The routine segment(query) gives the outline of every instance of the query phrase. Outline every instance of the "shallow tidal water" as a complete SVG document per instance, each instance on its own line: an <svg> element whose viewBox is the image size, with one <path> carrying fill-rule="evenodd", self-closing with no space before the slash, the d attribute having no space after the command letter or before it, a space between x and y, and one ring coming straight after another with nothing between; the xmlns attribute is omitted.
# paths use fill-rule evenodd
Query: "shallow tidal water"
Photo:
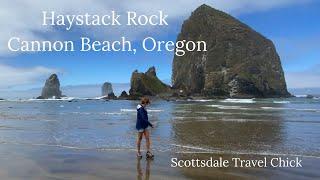
<svg viewBox="0 0 320 180"><path fill-rule="evenodd" d="M135 126L137 101L104 101L100 100L44 101L37 100L19 101L0 101L0 160L0 178L9 179L114 179L149 179L180 179L227 178L247 179L254 178L276 179L280 177L295 179L316 179L320 177L320 114L320 99L290 98L288 99L246 99L206 100L169 102L160 100L154 101L148 109L149 119L156 126L151 130L152 148L156 156L153 161L137 160L135 156L135 145L136 135ZM188 159L195 158L206 159L210 157L229 159L233 157L239 157L247 159L257 159L277 157L298 157L302 159L303 167L299 168L192 168L171 168L170 159L174 157L181 159Z"/></svg>

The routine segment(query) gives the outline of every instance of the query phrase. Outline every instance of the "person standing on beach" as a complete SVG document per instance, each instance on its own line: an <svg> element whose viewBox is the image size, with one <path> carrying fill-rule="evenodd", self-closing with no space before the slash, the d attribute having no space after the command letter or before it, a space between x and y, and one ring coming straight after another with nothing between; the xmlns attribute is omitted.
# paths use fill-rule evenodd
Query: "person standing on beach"
<svg viewBox="0 0 320 180"><path fill-rule="evenodd" d="M148 158L152 158L155 156L151 153L150 148L150 136L148 128L149 126L153 128L153 125L149 122L148 118L148 114L146 108L146 106L150 104L150 102L149 98L145 97L144 96L141 100L141 102L138 106L137 104L137 115L136 128L138 132L137 147L137 157L141 158L142 156L140 149L143 136L145 137L146 141L146 146L147 150L146 157Z"/></svg>

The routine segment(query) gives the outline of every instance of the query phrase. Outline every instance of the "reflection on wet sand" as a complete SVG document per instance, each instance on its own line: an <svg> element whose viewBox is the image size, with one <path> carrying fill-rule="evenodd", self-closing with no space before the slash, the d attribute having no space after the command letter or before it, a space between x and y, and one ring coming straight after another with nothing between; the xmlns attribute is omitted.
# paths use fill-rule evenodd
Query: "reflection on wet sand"
<svg viewBox="0 0 320 180"><path fill-rule="evenodd" d="M143 174L143 171L141 167L141 163L142 159L141 158L137 158L137 179L140 180L144 179L145 180L149 180L150 178L151 173L150 172L150 168L152 159L147 159L145 160L146 162L145 169L144 173L145 171L145 174Z"/></svg>
<svg viewBox="0 0 320 180"><path fill-rule="evenodd" d="M280 114L274 113L269 116L259 116L259 111L257 107L247 105L245 110L236 108L230 109L218 110L211 107L198 105L190 105L186 107L177 106L175 115L181 118L172 123L173 134L174 140L177 145L184 145L182 150L177 154L177 158L186 160L195 159L207 159L211 157L216 158L230 159L234 157L239 157L251 159L263 157L258 154L263 152L282 150L282 142L285 135L283 128L283 120ZM205 179L212 177L221 178L231 178L244 179L264 176L264 174L272 174L264 169L254 168L245 169L229 167L230 168L178 168L186 177ZM211 113L213 112L221 112L219 113ZM196 113L203 112L202 114Z"/></svg>
<svg viewBox="0 0 320 180"><path fill-rule="evenodd" d="M181 120L174 121L172 124L173 130L173 136L177 144L189 145L197 147L202 147L208 149L217 149L231 151L249 151L275 150L282 141L284 135L285 135L282 129L283 126L282 117L273 114L271 121L258 121L265 117L258 117L260 116L250 117L252 121L246 121L245 117L240 122L238 115L236 116L218 115L206 114L206 121L197 121L197 117L193 118L188 118L193 116L197 112L205 111L203 106L190 106L189 109L190 113L184 113L180 115L185 117Z"/></svg>

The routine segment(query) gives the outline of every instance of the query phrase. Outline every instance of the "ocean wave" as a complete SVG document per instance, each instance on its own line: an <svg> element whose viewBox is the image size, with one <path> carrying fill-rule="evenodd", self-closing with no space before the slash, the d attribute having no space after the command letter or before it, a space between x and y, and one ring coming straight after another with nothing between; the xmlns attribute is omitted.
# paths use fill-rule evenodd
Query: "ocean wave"
<svg viewBox="0 0 320 180"><path fill-rule="evenodd" d="M235 113L228 112L214 111L203 111L199 112L194 112L197 114L225 114L225 115L229 114L233 114Z"/></svg>
<svg viewBox="0 0 320 180"><path fill-rule="evenodd" d="M70 112L73 114L88 115L90 115L94 113L84 112ZM65 113L64 112L64 114L65 114Z"/></svg>
<svg viewBox="0 0 320 180"><path fill-rule="evenodd" d="M177 120L182 119L180 120L189 119L203 120L207 120L207 117L203 116L191 117L193 116L176 116L172 118Z"/></svg>
<svg viewBox="0 0 320 180"><path fill-rule="evenodd" d="M307 109L293 108L276 107L260 107L261 109L270 110L288 110L303 111L318 112L320 112L320 109Z"/></svg>
<svg viewBox="0 0 320 180"><path fill-rule="evenodd" d="M191 111L187 110L176 110L172 113L191 113Z"/></svg>
<svg viewBox="0 0 320 180"><path fill-rule="evenodd" d="M220 106L222 107L218 107L218 109L225 109L240 110L248 110L251 108L247 108L239 106Z"/></svg>
<svg viewBox="0 0 320 180"><path fill-rule="evenodd" d="M121 112L136 112L138 110L134 109L120 109Z"/></svg>
<svg viewBox="0 0 320 180"><path fill-rule="evenodd" d="M169 144L172 146L184 148L191 149L199 150L203 150L207 151L210 150L205 148L189 145L185 145L173 144Z"/></svg>
<svg viewBox="0 0 320 180"><path fill-rule="evenodd" d="M123 115L126 113L122 112L70 112L73 114L88 115ZM65 114L64 112L63 114Z"/></svg>
<svg viewBox="0 0 320 180"><path fill-rule="evenodd" d="M187 101L201 102L207 102L216 101L213 99L188 99Z"/></svg>
<svg viewBox="0 0 320 180"><path fill-rule="evenodd" d="M218 114L225 115L239 115L254 116L270 116L270 113L254 113L249 111L245 112L233 112L217 111L202 111L200 112L195 112L193 113L200 114L215 114L220 115Z"/></svg>
<svg viewBox="0 0 320 180"><path fill-rule="evenodd" d="M63 97L59 99L33 99L33 98L26 100L18 100L21 101L70 101L78 98L72 97Z"/></svg>
<svg viewBox="0 0 320 180"><path fill-rule="evenodd" d="M205 105L208 107L216 107L217 108L222 106L224 105Z"/></svg>
<svg viewBox="0 0 320 180"><path fill-rule="evenodd" d="M269 156L295 156L309 158L315 158L320 159L320 156L316 155L298 154L272 152L270 151L256 151L236 150L227 150L215 148L209 148L201 147L190 145L170 144L172 146L185 149L192 149L196 151L178 151L175 153L186 154L195 154L199 153L208 154L227 154L246 155L250 155Z"/></svg>
<svg viewBox="0 0 320 180"><path fill-rule="evenodd" d="M239 150L227 150L219 148L209 148L186 144L187 145L180 144L175 144L173 143L168 145L175 148L175 149L171 148L164 148L166 149L160 151L161 147L157 148L160 150L156 150L154 151L165 152L172 152L180 154L200 154L198 153L205 154L226 154L243 155L247 155L270 156L289 156L296 157L313 158L320 159L320 155L307 154L289 153L283 152L261 151ZM136 148L130 146L126 147L89 147L70 145L59 144L37 143L14 142L9 142L1 141L0 143L3 144L15 145L26 146L39 146L59 148L67 149L80 150L84 150L105 151L136 151ZM183 149L187 149L188 150L183 150Z"/></svg>
<svg viewBox="0 0 320 180"><path fill-rule="evenodd" d="M255 103L257 102L253 100L255 99L224 99L226 100L222 100L219 102L230 103L245 103L246 104Z"/></svg>
<svg viewBox="0 0 320 180"><path fill-rule="evenodd" d="M291 102L289 101L273 101L273 103L280 104L289 104Z"/></svg>
<svg viewBox="0 0 320 180"><path fill-rule="evenodd" d="M231 106L217 105L207 105L207 107L212 107L220 109L226 109L241 110L248 110L252 108L250 108L239 106Z"/></svg>
<svg viewBox="0 0 320 180"><path fill-rule="evenodd" d="M291 108L277 107L260 107L261 109L270 110L289 110L293 108Z"/></svg>
<svg viewBox="0 0 320 180"><path fill-rule="evenodd" d="M135 112L138 110L134 109L120 109L121 112ZM165 110L159 109L147 109L148 112L162 112Z"/></svg>
<svg viewBox="0 0 320 180"><path fill-rule="evenodd" d="M300 98L306 98L308 96L306 95L294 95L295 97Z"/></svg>
<svg viewBox="0 0 320 180"><path fill-rule="evenodd" d="M100 114L109 115L122 115L125 113L117 112L104 112Z"/></svg>
<svg viewBox="0 0 320 180"><path fill-rule="evenodd" d="M181 122L183 123L188 122L237 122L241 123L246 122L272 122L272 120L264 119L251 119L237 118L239 119L231 118L221 118L221 119L206 117L198 117L186 116L184 117L180 116L178 117L174 117L175 120L186 120Z"/></svg>

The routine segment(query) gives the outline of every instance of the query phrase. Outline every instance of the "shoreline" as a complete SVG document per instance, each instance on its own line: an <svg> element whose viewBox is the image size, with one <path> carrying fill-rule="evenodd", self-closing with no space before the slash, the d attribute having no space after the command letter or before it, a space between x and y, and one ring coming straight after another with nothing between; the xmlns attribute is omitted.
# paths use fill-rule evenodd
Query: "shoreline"
<svg viewBox="0 0 320 180"><path fill-rule="evenodd" d="M303 162L303 167L299 168L237 168L233 167L223 168L172 168L170 165L170 159L176 157L183 159L190 159L195 158L204 159L212 157L216 158L221 157L225 159L229 159L233 157L240 157L246 159L262 158L262 156L222 154L205 154L201 153L193 154L181 154L174 152L166 152L154 151L155 155L155 160L146 160L145 157L139 160L135 156L135 152L127 150L120 151L118 150L102 151L71 149L57 147L41 147L14 145L6 145L0 144L0 158L10 159L9 163L0 165L0 177L5 179L14 178L20 179L29 178L35 179L39 178L44 179L66 179L70 178L83 179L106 179L110 178L115 179L132 179L136 178L165 179L200 179L213 177L245 179L252 178L268 178L272 179L277 178L295 178L311 179L320 176L319 170L320 158L302 158ZM29 172L37 171L37 173L31 173Z"/></svg>
<svg viewBox="0 0 320 180"><path fill-rule="evenodd" d="M294 96L288 97L271 97L263 98L259 97L245 98L239 98L223 97L219 97L211 98L200 96L193 96L181 98L166 98L155 96L147 96L152 100L172 101L170 102L179 101L205 101L224 100L240 100L238 101L245 100L250 100L259 99L263 100L274 99L286 99L297 98L310 99L314 99L316 100L320 98L316 96L311 97L307 97L307 95L303 96L302 95L296 96L292 95ZM16 99L16 98L12 99L8 98L9 99L1 98L0 97L0 102L3 101L3 102L8 101L59 101L69 101L71 102L75 100L92 101L96 100L97 101L138 101L141 99L139 98L126 98L128 99L122 98L115 98L109 99L105 97L71 97L65 96L67 97L58 98L54 99L54 98L43 99L33 98L20 98Z"/></svg>

